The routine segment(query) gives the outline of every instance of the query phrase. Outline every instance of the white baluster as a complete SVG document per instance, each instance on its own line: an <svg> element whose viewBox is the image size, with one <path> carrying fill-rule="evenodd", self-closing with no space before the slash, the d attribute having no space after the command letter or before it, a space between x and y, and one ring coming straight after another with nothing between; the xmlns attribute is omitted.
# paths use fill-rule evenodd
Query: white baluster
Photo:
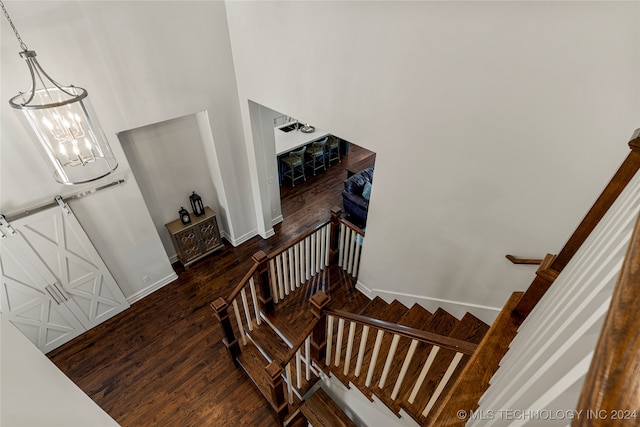
<svg viewBox="0 0 640 427"><path fill-rule="evenodd" d="M383 330L378 330L374 346L374 348L365 384L366 387L370 387L373 376L377 359L380 349L384 332Z"/></svg>
<svg viewBox="0 0 640 427"><path fill-rule="evenodd" d="M356 243L358 234L354 231L350 229L349 238L349 249L347 265L347 271L350 275L352 273L353 269L354 260L353 259Z"/></svg>
<svg viewBox="0 0 640 427"><path fill-rule="evenodd" d="M317 262L316 261L316 257L318 256L318 252L316 250L316 240L318 236L314 232L309 240L311 248L311 274L315 275L318 271L316 267Z"/></svg>
<svg viewBox="0 0 640 427"><path fill-rule="evenodd" d="M463 353L458 352L454 357L443 377L436 389L432 395L427 405L422 413L422 416L426 417L441 394L449 380L453 374L455 370L463 356Z"/></svg>
<svg viewBox="0 0 640 427"><path fill-rule="evenodd" d="M293 404L293 397L291 373L291 362L289 362L286 366L285 372L287 385L288 397L289 404Z"/></svg>
<svg viewBox="0 0 640 427"><path fill-rule="evenodd" d="M297 389L301 389L302 385L302 381L301 362L301 350L300 348L296 351L295 355L296 361L296 377Z"/></svg>
<svg viewBox="0 0 640 427"><path fill-rule="evenodd" d="M326 357L325 364L330 366L332 348L333 330L334 321L334 317L328 315L327 318L327 338Z"/></svg>
<svg viewBox="0 0 640 427"><path fill-rule="evenodd" d="M284 299L284 290L282 276L281 259L281 255L277 255L274 260L275 265L276 269L277 285L279 293L279 299L282 300Z"/></svg>
<svg viewBox="0 0 640 427"><path fill-rule="evenodd" d="M329 258L331 241L330 243L331 235L331 230L333 226L332 227L331 223L327 225L325 236L324 256L324 267L328 266L330 261Z"/></svg>
<svg viewBox="0 0 640 427"><path fill-rule="evenodd" d="M383 388L386 382L387 377L398 345L400 339L400 335L394 334L390 349L386 359L381 378L379 382L379 388Z"/></svg>
<svg viewBox="0 0 640 427"><path fill-rule="evenodd" d="M344 240L345 242L345 225L342 223L340 223L339 243L338 258L338 266L343 268Z"/></svg>
<svg viewBox="0 0 640 427"><path fill-rule="evenodd" d="M289 267L290 290L293 291L297 288L297 284L295 280L295 270L294 249L289 247L288 251Z"/></svg>
<svg viewBox="0 0 640 427"><path fill-rule="evenodd" d="M359 377L366 349L366 344L369 330L369 326L364 325L363 327L361 339L359 348L358 355L355 372L355 377Z"/></svg>
<svg viewBox="0 0 640 427"><path fill-rule="evenodd" d="M256 320L257 325L261 325L261 320L258 305L253 277L252 276L249 280L250 289L252 298L253 304Z"/></svg>
<svg viewBox="0 0 640 427"><path fill-rule="evenodd" d="M311 240L313 236L313 234L305 239L304 240L304 250L307 255L307 280L311 279L311 276L313 276L313 255L311 255Z"/></svg>
<svg viewBox="0 0 640 427"><path fill-rule="evenodd" d="M242 288L241 292L241 296L244 310L245 317L247 322L247 325L250 331L253 331L253 327L252 323L248 306L248 304L245 289L247 288Z"/></svg>
<svg viewBox="0 0 640 427"><path fill-rule="evenodd" d="M314 267L315 272L317 273L323 268L322 264L324 259L323 257L323 253L322 249L324 240L324 234L326 227L321 228L316 235L316 245L315 249L316 255Z"/></svg>
<svg viewBox="0 0 640 427"><path fill-rule="evenodd" d="M270 281L274 303L278 303L279 299L278 285L277 282L275 271L275 263L273 258L269 262L269 267Z"/></svg>
<svg viewBox="0 0 640 427"><path fill-rule="evenodd" d="M341 350L345 319L344 321L344 318L339 318L338 323L338 327L336 343L336 348L335 355L334 366L338 367L341 357Z"/></svg>
<svg viewBox="0 0 640 427"><path fill-rule="evenodd" d="M414 339L411 343L409 349L402 366L398 377L391 395L391 399L394 400L396 399L408 370L409 366L417 348L419 341Z"/></svg>
<svg viewBox="0 0 640 427"><path fill-rule="evenodd" d="M310 381L310 368L311 362L310 357L310 353L311 335L309 335L305 340L305 375L306 381Z"/></svg>
<svg viewBox="0 0 640 427"><path fill-rule="evenodd" d="M431 350L429 355L413 388L409 398L408 402L412 404L417 396L418 392L422 385L433 362L440 348L440 347L434 345Z"/></svg>
<svg viewBox="0 0 640 427"><path fill-rule="evenodd" d="M294 273L295 287L296 288L299 286L300 282L300 264L299 244L297 244L293 246L294 259L293 269Z"/></svg>
<svg viewBox="0 0 640 427"><path fill-rule="evenodd" d="M352 353L353 346L355 334L356 323L352 321L350 323L348 339L347 346L345 357L345 364L343 372L344 376L348 375Z"/></svg>
<svg viewBox="0 0 640 427"><path fill-rule="evenodd" d="M289 278L288 264L289 266L288 257L288 253L289 252L285 251L281 254L282 266L282 274L284 287L284 291L285 295L289 295L290 291Z"/></svg>
<svg viewBox="0 0 640 427"><path fill-rule="evenodd" d="M356 249L354 259L352 274L353 277L357 277L358 273L360 254L362 246L361 244L363 240L363 236L356 234Z"/></svg>
<svg viewBox="0 0 640 427"><path fill-rule="evenodd" d="M240 315L240 314L238 306L237 299L238 298L234 299L232 304L234 309L234 313L241 337L243 345L247 345L247 340L245 334L244 329Z"/></svg>

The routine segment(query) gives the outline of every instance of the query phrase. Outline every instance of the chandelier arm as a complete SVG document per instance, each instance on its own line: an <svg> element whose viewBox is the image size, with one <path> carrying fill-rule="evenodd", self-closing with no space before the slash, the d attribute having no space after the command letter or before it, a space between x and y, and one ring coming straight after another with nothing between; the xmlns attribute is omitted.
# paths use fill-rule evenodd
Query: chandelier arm
<svg viewBox="0 0 640 427"><path fill-rule="evenodd" d="M46 91L47 86L44 82L40 73L46 77L54 86L66 94L73 97L77 97L77 94L68 92L65 88L72 87L75 86L64 86L56 81L50 76L46 73L37 60L34 55L34 57L28 59L33 62L36 72L40 78L40 80ZM32 89L35 90L35 83Z"/></svg>
<svg viewBox="0 0 640 427"><path fill-rule="evenodd" d="M31 77L31 86L28 93L30 94L29 99L21 105L26 105L30 103L33 99L35 95L36 81L36 79L34 69L31 63L27 60L27 63Z"/></svg>

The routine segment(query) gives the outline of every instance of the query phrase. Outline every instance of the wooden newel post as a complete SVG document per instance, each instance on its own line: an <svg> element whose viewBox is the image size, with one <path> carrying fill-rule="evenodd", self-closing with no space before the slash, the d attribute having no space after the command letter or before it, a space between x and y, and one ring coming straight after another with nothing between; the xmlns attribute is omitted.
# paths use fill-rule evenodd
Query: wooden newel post
<svg viewBox="0 0 640 427"><path fill-rule="evenodd" d="M329 246L329 264L338 264L339 248L340 222L340 220L343 212L341 208L337 207L333 207L331 210L331 224Z"/></svg>
<svg viewBox="0 0 640 427"><path fill-rule="evenodd" d="M288 405L285 399L285 392L284 383L282 377L283 369L277 361L272 361L266 368L266 372L269 379L269 385L271 392L271 401L273 408L276 412L281 425L283 425L288 411Z"/></svg>
<svg viewBox="0 0 640 427"><path fill-rule="evenodd" d="M227 349L232 360L237 367L236 358L241 352L238 340L236 339L228 313L228 306L224 298L220 297L211 303L211 307L212 307L218 320L219 321L224 333L223 343Z"/></svg>
<svg viewBox="0 0 640 427"><path fill-rule="evenodd" d="M323 363L326 355L326 347L327 343L326 336L327 334L326 329L326 316L323 311L330 301L330 299L324 292L316 292L310 300L312 314L318 321L313 330L311 344L311 357L319 363Z"/></svg>
<svg viewBox="0 0 640 427"><path fill-rule="evenodd" d="M268 269L268 257L263 251L259 251L252 256L253 261L258 265L255 278L256 284L259 290L258 299L261 309L266 315L274 311L275 305L271 291L270 281Z"/></svg>

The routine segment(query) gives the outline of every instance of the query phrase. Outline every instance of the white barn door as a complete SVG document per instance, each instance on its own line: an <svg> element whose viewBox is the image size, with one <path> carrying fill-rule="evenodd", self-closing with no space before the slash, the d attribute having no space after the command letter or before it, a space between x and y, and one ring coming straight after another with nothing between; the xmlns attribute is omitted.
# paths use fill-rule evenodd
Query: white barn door
<svg viewBox="0 0 640 427"><path fill-rule="evenodd" d="M32 282L24 283L32 290L37 289L52 300L48 304L53 304L63 312L69 311L85 330L92 328L129 307L126 299L70 208L66 205L47 209L19 219L2 228L6 238L1 240L0 260L4 265L6 257L22 265L23 271L31 271ZM15 294L17 286L15 281L11 281L3 269L2 311L10 316L20 330L21 319L15 319L13 312L16 307L12 307L8 289L12 288ZM50 350L46 340L35 343L45 352ZM45 323L41 323L42 328L50 328ZM61 345L61 340L56 340L56 345ZM40 331L40 335L47 333Z"/></svg>
<svg viewBox="0 0 640 427"><path fill-rule="evenodd" d="M59 305L52 297L50 292L55 292L37 272L26 263L21 252L14 243L14 239L4 238L0 243L0 277L1 283L0 310L7 319L12 323L40 349L46 353L74 338L84 332L85 328L66 305Z"/></svg>

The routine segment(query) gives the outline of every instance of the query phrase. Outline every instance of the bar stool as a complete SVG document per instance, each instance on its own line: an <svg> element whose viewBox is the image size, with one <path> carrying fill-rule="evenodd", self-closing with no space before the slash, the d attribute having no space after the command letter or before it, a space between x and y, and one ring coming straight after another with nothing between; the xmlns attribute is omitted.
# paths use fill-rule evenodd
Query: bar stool
<svg viewBox="0 0 640 427"><path fill-rule="evenodd" d="M314 177L319 169L326 170L325 161L325 149L327 142L328 137L323 138L323 139L316 141L311 144L309 148L306 152L306 156L311 159L306 162L306 166L309 166L313 171Z"/></svg>
<svg viewBox="0 0 640 427"><path fill-rule="evenodd" d="M281 159L281 162L286 171L282 175L283 180L286 176L291 179L292 186L296 187L295 186L295 181L299 179L304 179L306 182L306 177L304 169L304 154L306 150L306 146L299 150L290 152L289 154Z"/></svg>
<svg viewBox="0 0 640 427"><path fill-rule="evenodd" d="M332 161L336 160L341 163L340 148L340 140L335 136L331 135L327 144L327 149L328 165L330 166Z"/></svg>

